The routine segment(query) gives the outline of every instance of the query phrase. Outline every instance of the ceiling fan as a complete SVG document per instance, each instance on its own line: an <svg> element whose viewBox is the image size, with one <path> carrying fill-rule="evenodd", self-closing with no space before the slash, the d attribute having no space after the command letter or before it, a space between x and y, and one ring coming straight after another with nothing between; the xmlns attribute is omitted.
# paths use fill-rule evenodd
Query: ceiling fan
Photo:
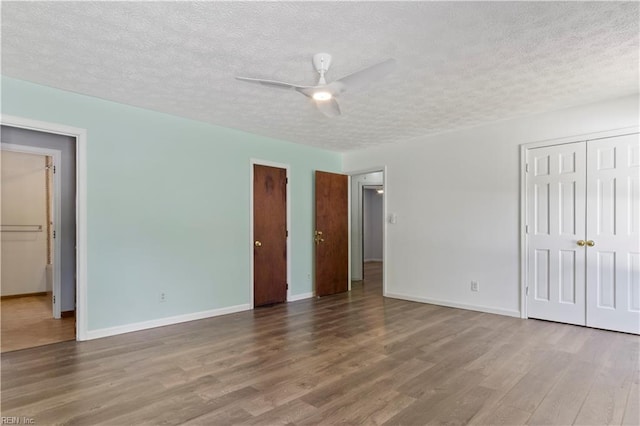
<svg viewBox="0 0 640 426"><path fill-rule="evenodd" d="M343 93L364 86L381 78L392 71L396 63L395 59L389 59L346 76L327 84L324 74L328 71L331 64L331 55L326 53L319 53L313 56L313 64L316 70L320 75L317 85L313 86L302 86L284 82L236 76L236 79L288 90L294 90L312 99L319 111L327 116L332 117L337 116L341 114L340 108L336 99Z"/></svg>

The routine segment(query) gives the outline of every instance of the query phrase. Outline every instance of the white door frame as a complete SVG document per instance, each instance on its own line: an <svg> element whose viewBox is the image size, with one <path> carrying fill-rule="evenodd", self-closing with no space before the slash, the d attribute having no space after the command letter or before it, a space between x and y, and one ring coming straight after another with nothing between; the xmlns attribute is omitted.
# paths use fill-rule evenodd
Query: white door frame
<svg viewBox="0 0 640 426"><path fill-rule="evenodd" d="M346 172L349 176L349 231L349 286L349 290L351 290L351 264L352 260L351 245L351 224L352 220L351 216L353 213L351 209L351 178L358 175L379 172L383 172L383 182L382 184L384 189L383 206L383 269L382 278L383 296L386 297L388 292L387 290L388 276L388 252L389 254L387 233L388 223L387 202L389 193L388 188L388 177L387 166L384 165L355 171ZM359 191L362 191L362 186L359 186Z"/></svg>
<svg viewBox="0 0 640 426"><path fill-rule="evenodd" d="M54 238L52 253L54 259L53 264L54 269L52 290L53 294L53 318L57 319L61 319L61 309L60 305L61 297L61 264L60 260L61 248L61 236L59 232L61 224L61 181L60 177L62 172L62 152L59 150L36 147L18 144L0 143L0 149L4 151L40 155L49 157L53 157L53 163L56 171L53 175L53 230L58 233L57 238Z"/></svg>
<svg viewBox="0 0 640 426"><path fill-rule="evenodd" d="M574 136L540 141L522 144L520 146L520 313L520 317L524 319L528 318L527 305L527 289L528 285L527 278L528 265L527 261L528 257L527 222L527 175L526 171L528 154L530 149L564 144L574 143L625 135L636 133L640 131L640 126L628 127Z"/></svg>
<svg viewBox="0 0 640 426"><path fill-rule="evenodd" d="M0 117L0 124L13 127L74 137L76 141L75 145L76 153L76 340L87 340L88 321L87 314L88 307L87 302L87 157L86 153L87 143L87 130L59 124L46 122L20 117L3 114Z"/></svg>
<svg viewBox="0 0 640 426"><path fill-rule="evenodd" d="M291 203L289 179L290 175L290 165L271 161L251 158L250 161L250 189L249 193L250 201L250 227L250 238L249 242L250 252L250 303L251 309L254 309L254 217L254 165L259 165L278 168L285 169L287 182L286 189L286 225L288 233L286 244L287 250L287 289L286 302L295 300L291 295L291 242L292 232L290 224L291 212Z"/></svg>

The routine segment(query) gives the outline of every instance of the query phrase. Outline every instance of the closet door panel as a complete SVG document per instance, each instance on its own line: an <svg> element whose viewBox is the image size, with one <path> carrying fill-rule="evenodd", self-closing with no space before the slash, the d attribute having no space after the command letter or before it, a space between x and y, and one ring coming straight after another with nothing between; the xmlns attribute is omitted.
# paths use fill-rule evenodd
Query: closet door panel
<svg viewBox="0 0 640 426"><path fill-rule="evenodd" d="M585 325L585 249L576 243L584 238L585 228L585 160L586 152L585 143L581 142L533 149L529 150L527 181L528 268L527 272L529 289L527 299L527 312L529 317L574 324Z"/></svg>
<svg viewBox="0 0 640 426"><path fill-rule="evenodd" d="M640 140L637 134L587 141L587 249L586 278L587 326L640 334L640 157Z"/></svg>

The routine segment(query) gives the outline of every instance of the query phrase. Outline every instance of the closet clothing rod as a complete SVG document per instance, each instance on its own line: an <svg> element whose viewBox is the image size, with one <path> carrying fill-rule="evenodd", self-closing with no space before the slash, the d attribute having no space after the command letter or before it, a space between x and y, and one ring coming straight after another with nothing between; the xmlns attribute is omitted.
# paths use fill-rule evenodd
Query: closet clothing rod
<svg viewBox="0 0 640 426"><path fill-rule="evenodd" d="M2 224L4 225L0 225L1 229L0 230L2 232L42 232L43 228L42 225L6 225Z"/></svg>

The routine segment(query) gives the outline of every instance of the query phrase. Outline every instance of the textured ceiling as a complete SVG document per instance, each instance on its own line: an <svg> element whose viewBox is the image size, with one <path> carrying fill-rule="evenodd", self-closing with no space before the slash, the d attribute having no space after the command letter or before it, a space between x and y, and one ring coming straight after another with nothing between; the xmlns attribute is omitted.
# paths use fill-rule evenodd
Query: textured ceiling
<svg viewBox="0 0 640 426"><path fill-rule="evenodd" d="M10 77L303 144L339 151L353 150L476 125L630 94L638 92L639 34L639 3L611 2L161 2L2 2L2 73ZM328 119L313 108L308 99L296 92L280 90L235 80L235 74L312 85L317 77L310 61L314 53L327 52L333 55L333 64L327 75L328 82L392 56L399 62L395 72L364 91L344 93L340 100L343 116Z"/></svg>

